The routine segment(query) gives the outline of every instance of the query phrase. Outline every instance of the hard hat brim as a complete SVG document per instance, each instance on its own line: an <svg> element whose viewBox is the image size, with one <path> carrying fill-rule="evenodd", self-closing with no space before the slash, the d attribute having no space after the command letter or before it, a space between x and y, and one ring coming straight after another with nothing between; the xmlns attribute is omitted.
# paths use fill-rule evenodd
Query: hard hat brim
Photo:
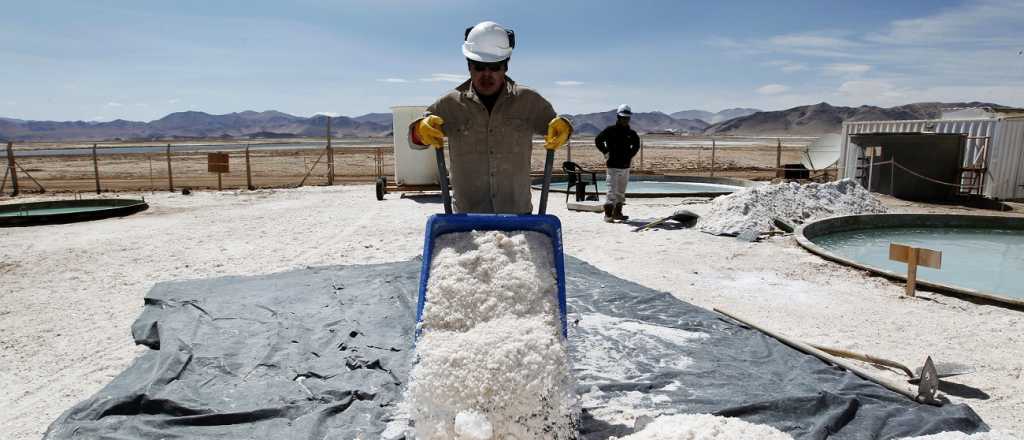
<svg viewBox="0 0 1024 440"><path fill-rule="evenodd" d="M479 62L487 63L491 63L503 61L509 58L511 54L511 49L502 54L498 54L481 52L473 52L465 42L462 46L462 54L468 59Z"/></svg>

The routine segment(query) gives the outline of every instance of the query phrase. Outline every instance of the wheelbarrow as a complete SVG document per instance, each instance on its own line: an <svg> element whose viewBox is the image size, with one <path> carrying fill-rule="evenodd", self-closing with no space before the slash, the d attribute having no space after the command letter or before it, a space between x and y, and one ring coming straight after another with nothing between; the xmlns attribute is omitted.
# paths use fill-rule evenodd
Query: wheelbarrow
<svg viewBox="0 0 1024 440"><path fill-rule="evenodd" d="M554 150L546 150L544 178L538 214L453 214L449 189L447 170L443 149L436 149L438 172L445 214L434 214L427 220L416 313L416 323L421 323L424 306L429 299L427 289L435 238L450 233L474 231L531 231L543 234L550 238L557 280L557 299L563 338L567 336L564 260L560 220L556 216L545 214L554 158Z"/></svg>

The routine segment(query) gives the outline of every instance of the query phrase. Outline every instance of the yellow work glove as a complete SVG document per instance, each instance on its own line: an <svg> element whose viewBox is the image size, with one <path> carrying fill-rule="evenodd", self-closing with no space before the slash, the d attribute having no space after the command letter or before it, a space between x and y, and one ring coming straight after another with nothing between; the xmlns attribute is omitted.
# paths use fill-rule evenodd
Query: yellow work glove
<svg viewBox="0 0 1024 440"><path fill-rule="evenodd" d="M545 148L549 150L555 150L566 144L574 129L567 119L559 116L551 120L548 125L548 130L545 139Z"/></svg>
<svg viewBox="0 0 1024 440"><path fill-rule="evenodd" d="M444 143L443 140L445 135L442 129L444 122L442 118L436 115L429 115L418 122L415 127L415 132L417 137L422 144L432 146L439 149L443 147Z"/></svg>

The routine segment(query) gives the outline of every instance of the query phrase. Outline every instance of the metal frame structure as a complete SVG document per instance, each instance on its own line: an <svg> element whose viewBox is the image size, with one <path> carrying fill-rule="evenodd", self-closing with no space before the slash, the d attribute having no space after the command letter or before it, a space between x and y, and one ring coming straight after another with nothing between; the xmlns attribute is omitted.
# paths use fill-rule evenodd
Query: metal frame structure
<svg viewBox="0 0 1024 440"><path fill-rule="evenodd" d="M982 119L875 121L843 122L841 153L839 163L839 178L856 176L858 166L863 160L863 149L850 141L850 135L870 133L899 133L914 132L963 133L968 136L961 166L961 192L965 194L977 194L997 200L1015 200L1024 199L1024 116Z"/></svg>

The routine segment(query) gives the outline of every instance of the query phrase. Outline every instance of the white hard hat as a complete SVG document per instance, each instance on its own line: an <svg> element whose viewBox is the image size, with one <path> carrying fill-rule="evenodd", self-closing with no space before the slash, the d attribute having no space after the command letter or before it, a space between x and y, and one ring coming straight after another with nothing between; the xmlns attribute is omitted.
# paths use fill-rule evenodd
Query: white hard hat
<svg viewBox="0 0 1024 440"><path fill-rule="evenodd" d="M499 62L509 58L515 45L514 32L494 22L484 21L466 30L464 43L462 47L462 51L466 58L475 61L487 63Z"/></svg>
<svg viewBox="0 0 1024 440"><path fill-rule="evenodd" d="M617 116L626 117L630 117L632 116L632 112L630 106L626 104L623 104L617 107Z"/></svg>

